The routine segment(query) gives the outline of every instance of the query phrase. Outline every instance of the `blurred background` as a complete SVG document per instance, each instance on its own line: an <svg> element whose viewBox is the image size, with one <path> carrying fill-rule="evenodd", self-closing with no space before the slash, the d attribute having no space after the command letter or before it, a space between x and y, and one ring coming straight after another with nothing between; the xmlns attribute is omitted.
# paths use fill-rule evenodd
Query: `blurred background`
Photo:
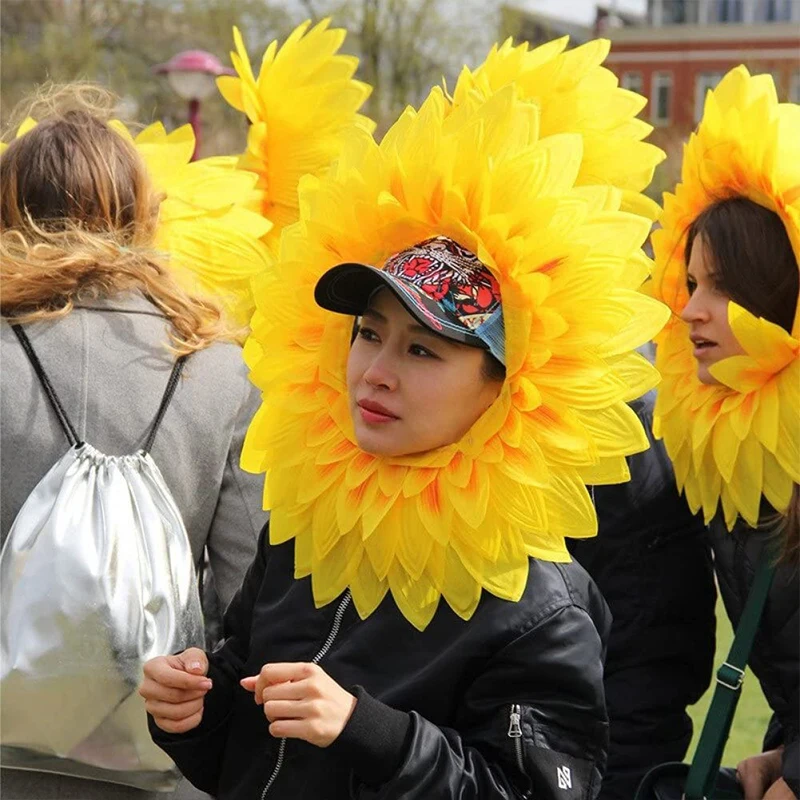
<svg viewBox="0 0 800 800"><path fill-rule="evenodd" d="M650 102L643 114L656 128L652 140L666 150L670 159L660 167L649 193L657 199L679 175L681 147L701 113L704 96L731 66L744 62L752 71L772 73L781 99L800 103L800 0L619 0L600 5L588 0L521 0L509 3L492 0L3 0L1 25L0 124L6 129L18 101L35 85L49 79L59 82L83 78L104 82L121 97L120 117L146 124L160 118L170 130L188 120L187 102L153 68L185 50L205 50L229 68L233 25L240 27L251 59L256 67L268 42L285 37L299 21L328 17L349 31L344 50L360 57L359 77L375 87L364 111L377 121L380 136L406 104L418 104L433 85L444 79L452 86L462 64L478 64L493 41L509 36L535 45L566 34L574 45L599 35L613 40L609 64L624 86L644 94ZM202 102L202 156L242 151L246 135L243 119L213 90Z"/></svg>
<svg viewBox="0 0 800 800"><path fill-rule="evenodd" d="M612 39L612 51L607 63L625 87L647 96L649 103L641 115L655 127L651 140L668 151L668 160L660 166L648 194L657 199L679 179L682 145L702 113L704 95L732 67L743 62L753 72L771 72L781 100L800 103L800 0L619 0L597 5L589 0L528 0L509 4L494 0L147 0L3 0L0 24L0 123L8 140L15 105L40 82L88 79L106 84L120 96L119 118L146 124L160 119L170 131L192 117L202 130L200 156L241 153L247 134L244 116L226 105L208 77L205 84L184 75L184 85L154 70L184 51L205 51L191 63L208 72L229 68L233 24L239 26L255 70L269 41L284 38L301 20L332 17L333 24L349 30L343 50L360 57L359 77L375 87L364 111L377 121L380 136L406 104L416 105L443 77L451 87L462 65L480 63L492 42L509 37L536 45L567 34L574 46L599 35ZM749 679L724 760L732 764L758 750L769 712L755 680ZM720 606L717 665L724 659L732 634ZM708 696L693 711L696 722L702 721Z"/></svg>

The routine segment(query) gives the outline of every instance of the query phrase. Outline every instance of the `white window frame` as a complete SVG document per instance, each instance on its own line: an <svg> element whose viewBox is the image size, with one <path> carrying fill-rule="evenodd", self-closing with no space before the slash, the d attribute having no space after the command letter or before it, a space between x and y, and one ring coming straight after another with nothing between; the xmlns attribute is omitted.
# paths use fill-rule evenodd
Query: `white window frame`
<svg viewBox="0 0 800 800"><path fill-rule="evenodd" d="M716 87L722 79L724 73L720 71L714 71L712 72L700 72L695 74L694 124L697 125L702 117L707 91Z"/></svg>
<svg viewBox="0 0 800 800"><path fill-rule="evenodd" d="M643 75L641 71L626 71L621 75L620 86L623 88L644 95L643 87L644 89Z"/></svg>
<svg viewBox="0 0 800 800"><path fill-rule="evenodd" d="M651 79L651 93L650 100L651 124L658 126L665 126L671 124L673 113L673 104L674 100L673 93L674 81L672 71L659 71L653 73ZM666 89L668 93L667 98L667 114L663 117L659 117L659 93L661 89Z"/></svg>

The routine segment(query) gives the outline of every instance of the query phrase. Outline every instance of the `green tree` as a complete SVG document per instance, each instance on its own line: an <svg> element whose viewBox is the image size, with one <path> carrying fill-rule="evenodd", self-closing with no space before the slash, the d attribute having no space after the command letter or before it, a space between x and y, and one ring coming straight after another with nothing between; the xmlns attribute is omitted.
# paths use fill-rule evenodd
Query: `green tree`
<svg viewBox="0 0 800 800"><path fill-rule="evenodd" d="M262 50L273 38L285 36L294 23L287 11L262 0L35 0L4 0L0 44L3 54L0 76L0 119L5 128L14 107L40 83L50 80L58 83L79 80L93 80L108 86L126 100L121 110L135 110L135 118L143 124L162 119L170 129L186 121L185 103L175 95L164 77L153 75L152 67L184 49L207 49L229 65L228 53L232 48L232 26L237 23ZM241 114L230 108L217 94L203 103L204 155L242 150L246 135L246 125Z"/></svg>
<svg viewBox="0 0 800 800"><path fill-rule="evenodd" d="M464 64L475 66L483 58L497 26L497 15L493 4L479 0L313 0L301 0L300 5L307 15L314 20L330 16L335 24L345 27L350 33L344 47L360 58L359 77L374 87L365 112L378 122L378 133L384 132L406 105L418 105L433 86L445 79L451 87Z"/></svg>

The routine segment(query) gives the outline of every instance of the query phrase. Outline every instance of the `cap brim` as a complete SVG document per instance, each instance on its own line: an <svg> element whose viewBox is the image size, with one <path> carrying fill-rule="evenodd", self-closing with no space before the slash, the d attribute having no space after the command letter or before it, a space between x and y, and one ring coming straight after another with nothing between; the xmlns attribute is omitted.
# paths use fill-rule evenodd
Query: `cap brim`
<svg viewBox="0 0 800 800"><path fill-rule="evenodd" d="M360 317L366 310L370 300L377 289L387 287L411 315L422 325L434 333L457 342L482 349L488 349L488 345L455 319L451 319L437 302L423 293L413 289L386 272L365 264L355 263L343 263L328 270L319 280L315 288L315 300L320 307L338 313Z"/></svg>

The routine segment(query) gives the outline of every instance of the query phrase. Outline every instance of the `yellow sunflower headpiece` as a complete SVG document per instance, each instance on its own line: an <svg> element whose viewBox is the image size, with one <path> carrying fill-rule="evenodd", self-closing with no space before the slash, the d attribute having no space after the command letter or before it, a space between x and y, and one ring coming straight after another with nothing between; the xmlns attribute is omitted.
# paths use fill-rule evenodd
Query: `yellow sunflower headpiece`
<svg viewBox="0 0 800 800"><path fill-rule="evenodd" d="M296 28L281 47L274 41L266 48L257 78L254 74L239 30L234 28L235 51L230 55L237 77L223 75L217 79L218 88L231 106L245 113L250 123L247 148L238 161L238 168L258 174L257 187L248 200L250 207L273 224L264 241L276 253L282 228L298 220L298 184L303 174L321 175L338 156L345 134L352 125L359 125L372 132L375 123L357 112L369 96L372 87L352 78L359 64L356 57L338 53L347 32L342 29L330 28L327 18L312 28L305 22Z"/></svg>
<svg viewBox="0 0 800 800"><path fill-rule="evenodd" d="M616 76L601 64L609 53L610 41L602 39L594 40L567 51L568 37L562 37L529 51L527 42L514 46L511 39L492 47L485 61L474 72L464 67L455 88L453 101L457 106L475 91L484 98L513 82L516 86L520 99L535 103L540 110L540 137L565 132L579 132L583 140L583 155L575 185L611 185L623 190L622 209L655 219L660 212L659 205L640 193L651 183L655 167L666 157L661 149L642 140L652 131L652 127L636 116L646 104L646 98L619 87Z"/></svg>
<svg viewBox="0 0 800 800"><path fill-rule="evenodd" d="M185 125L168 134L161 123L155 123L144 129L134 139L122 123L112 121L111 125L122 135L132 140L145 162L156 190L162 194L154 246L168 254L172 273L185 289L219 302L232 324L242 328L248 324L252 308L251 279L266 268L269 262L269 251L261 239L271 228L270 222L242 205L242 199L253 191L257 179L254 175L235 170L235 157L215 157L191 161L196 141L191 126Z"/></svg>
<svg viewBox="0 0 800 800"><path fill-rule="evenodd" d="M651 226L648 218L620 211L622 192L610 186L575 186L583 158L583 139L577 134L541 136L541 112L509 85L485 99L475 96L454 110L440 89L434 89L418 112L408 108L378 145L366 131L353 129L334 169L322 178L305 177L300 186L300 221L284 231L277 265L255 283L257 309L251 335L263 355L252 363L251 379L264 390L264 401L249 429L242 460L246 468L265 472L265 507L271 509L270 541L277 544L295 538L295 577L310 576L315 603L325 605L349 588L360 616L370 615L389 590L403 615L420 630L430 622L442 595L455 613L469 620L484 589L509 601L519 599L528 578L528 556L568 562L564 537L594 536L597 519L585 484L627 480L626 455L645 449L648 442L635 414L626 403L655 385L658 373L633 349L651 338L664 323L668 309L637 291L650 269L639 249ZM507 377L499 397L459 442L430 452L399 458L375 457L357 448L348 406L345 375L352 328L351 318L323 310L314 302L314 288L321 275L341 261L381 265L393 254L434 236L447 236L478 257L498 281L503 304Z"/></svg>
<svg viewBox="0 0 800 800"><path fill-rule="evenodd" d="M241 198L253 191L257 178L252 174L235 170L235 158L209 158L191 161L195 146L195 137L190 125L185 125L168 134L161 123L155 123L144 129L134 138L122 122L111 120L110 127L134 145L143 159L154 188L161 198L154 246L169 257L168 263L175 278L187 291L212 299L220 304L232 324L243 326L247 324L252 306L251 278L262 271L268 263L269 253L261 239L271 227L268 220L240 205ZM24 135L36 125L36 121L28 117L17 130L17 137Z"/></svg>
<svg viewBox="0 0 800 800"><path fill-rule="evenodd" d="M707 97L703 119L685 147L681 181L672 195L665 194L661 229L652 236L657 264L652 284L655 295L669 306L674 315L657 340L657 365L663 377L655 409L655 432L662 437L675 467L677 480L694 512L702 508L707 522L714 518L720 501L729 530L740 514L753 528L757 525L762 494L777 511L786 511L794 482L800 482L800 427L797 416L800 405L800 314L796 314L792 334L762 318L757 318L733 302L729 304L729 325L746 354L722 360L709 368L719 385L704 385L697 379L688 326L679 316L689 299L686 283L685 246L688 227L710 204L729 197L742 196L779 214L800 264L800 106L779 103L771 75L751 76L743 65L733 69Z"/></svg>

